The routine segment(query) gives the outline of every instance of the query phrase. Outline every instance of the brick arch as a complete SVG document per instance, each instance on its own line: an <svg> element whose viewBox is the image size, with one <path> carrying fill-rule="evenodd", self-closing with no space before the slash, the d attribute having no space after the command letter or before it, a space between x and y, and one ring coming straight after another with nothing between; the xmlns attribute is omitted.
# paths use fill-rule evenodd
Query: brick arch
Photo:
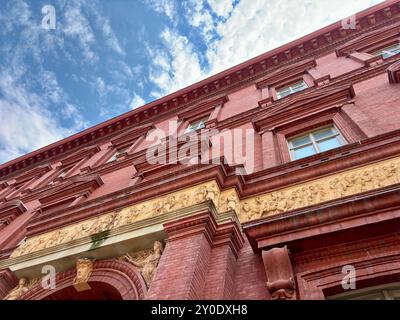
<svg viewBox="0 0 400 320"><path fill-rule="evenodd" d="M144 299L147 293L147 287L142 277L137 269L132 265L126 262L115 260L104 260L94 262L93 266L93 270L89 278L88 283L101 283L109 286L119 293L123 300L140 300ZM44 289L40 281L36 284L19 299L24 300L42 300L73 285L73 279L76 277L75 268L56 274L56 289Z"/></svg>

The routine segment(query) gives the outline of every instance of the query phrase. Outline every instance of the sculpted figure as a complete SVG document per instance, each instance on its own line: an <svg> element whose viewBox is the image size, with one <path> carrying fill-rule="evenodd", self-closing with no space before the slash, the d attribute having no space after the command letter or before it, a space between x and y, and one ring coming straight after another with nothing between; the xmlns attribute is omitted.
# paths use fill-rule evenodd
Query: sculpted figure
<svg viewBox="0 0 400 320"><path fill-rule="evenodd" d="M303 199L301 195L301 190L299 189L295 189L297 190L292 191L292 193L291 197L294 203L292 209L294 210L302 207L306 205L303 203Z"/></svg>
<svg viewBox="0 0 400 320"><path fill-rule="evenodd" d="M262 217L268 213L269 208L268 204L266 200L259 198L261 197L256 197L255 202L256 200L256 207L258 210L259 216Z"/></svg>
<svg viewBox="0 0 400 320"><path fill-rule="evenodd" d="M383 170L384 174L386 177L386 185L397 183L397 164L393 162L391 163L383 166Z"/></svg>
<svg viewBox="0 0 400 320"><path fill-rule="evenodd" d="M46 248L47 242L48 242L48 238L42 235L35 239L35 244L33 246L32 251L38 251Z"/></svg>
<svg viewBox="0 0 400 320"><path fill-rule="evenodd" d="M131 223L135 222L138 218L141 212L138 206L133 206L135 207L130 208L127 215L127 223Z"/></svg>
<svg viewBox="0 0 400 320"><path fill-rule="evenodd" d="M179 196L177 202L177 206L180 208L187 207L190 203L190 199L189 195L188 195L184 193L180 195Z"/></svg>
<svg viewBox="0 0 400 320"><path fill-rule="evenodd" d="M63 243L65 239L68 234L67 230L63 229L62 229L54 232L53 232L46 245L46 248L52 247L57 245Z"/></svg>
<svg viewBox="0 0 400 320"><path fill-rule="evenodd" d="M152 216L153 216L153 212L150 207L150 206L146 204L142 204L139 208L138 206L138 218L140 215L140 220L143 219L148 218Z"/></svg>
<svg viewBox="0 0 400 320"><path fill-rule="evenodd" d="M385 174L384 173L382 169L376 167L372 169L373 180L374 184L374 188L380 188L385 186L386 178Z"/></svg>
<svg viewBox="0 0 400 320"><path fill-rule="evenodd" d="M199 203L205 201L206 197L207 191L205 186L200 186L202 187L197 188L195 194L195 199L197 203Z"/></svg>
<svg viewBox="0 0 400 320"><path fill-rule="evenodd" d="M216 186L215 185L211 185L206 191L205 199L213 201L213 202L217 208L218 206L218 191Z"/></svg>
<svg viewBox="0 0 400 320"><path fill-rule="evenodd" d="M21 278L19 281L19 282L18 286L11 290L3 299L4 300L16 300L29 290L29 283L26 278Z"/></svg>
<svg viewBox="0 0 400 320"><path fill-rule="evenodd" d="M335 178L329 182L330 189L332 190L332 198L339 198L345 195L346 194L345 187L340 178Z"/></svg>
<svg viewBox="0 0 400 320"><path fill-rule="evenodd" d="M105 216L100 216L97 220L96 224L92 226L90 230L89 229L90 234L95 234L97 233L106 231L111 229L113 225L115 217L116 217L116 213L114 211L114 213L103 215Z"/></svg>
<svg viewBox="0 0 400 320"><path fill-rule="evenodd" d="M226 202L227 204L227 212L228 210L232 210L236 211L237 207L237 198L235 194L235 193L232 192L227 198Z"/></svg>
<svg viewBox="0 0 400 320"><path fill-rule="evenodd" d="M304 206L308 206L308 205L312 204L312 195L310 189L304 186L300 190L300 196L302 197L302 201L304 205Z"/></svg>
<svg viewBox="0 0 400 320"><path fill-rule="evenodd" d="M155 216L161 214L165 211L163 200L158 200L153 203L152 208L151 216Z"/></svg>
<svg viewBox="0 0 400 320"><path fill-rule="evenodd" d="M288 206L288 202L283 192L278 192L276 195L276 211L280 213L287 211Z"/></svg>
<svg viewBox="0 0 400 320"><path fill-rule="evenodd" d="M258 209L253 205L249 203L251 202L245 201L242 206L242 212L243 212L242 216L244 220L249 221L255 219L257 219L261 217L261 215Z"/></svg>
<svg viewBox="0 0 400 320"><path fill-rule="evenodd" d="M26 254L32 251L34 247L35 241L36 240L28 240L26 239L18 248L12 255L13 256L18 256Z"/></svg>
<svg viewBox="0 0 400 320"><path fill-rule="evenodd" d="M85 284L87 283L93 269L93 263L90 259L84 258L82 258L77 260L76 265L76 276L73 281L73 285Z"/></svg>
<svg viewBox="0 0 400 320"><path fill-rule="evenodd" d="M142 260L135 260L130 254L126 254L124 257L126 260L135 266L140 269L140 273L141 273L148 287L152 280L154 275L163 251L163 247L161 241L155 241L153 247L152 253Z"/></svg>
<svg viewBox="0 0 400 320"><path fill-rule="evenodd" d="M114 220L113 227L111 228L114 228L125 225L129 223L131 219L131 212L134 210L130 209L129 211L125 211L125 212L122 211L118 212Z"/></svg>
<svg viewBox="0 0 400 320"><path fill-rule="evenodd" d="M90 221L83 222L76 226L74 228L72 232L71 238L70 240L78 239L86 236L89 235L92 228L93 227L94 227L97 222L98 218L95 219Z"/></svg>
<svg viewBox="0 0 400 320"><path fill-rule="evenodd" d="M361 187L361 191L367 191L372 189L373 187L373 179L371 174L369 170L364 170L360 175L359 179L360 181L359 183Z"/></svg>
<svg viewBox="0 0 400 320"><path fill-rule="evenodd" d="M176 204L176 199L174 195L170 195L165 199L164 206L164 210L167 212L171 211L175 206Z"/></svg>

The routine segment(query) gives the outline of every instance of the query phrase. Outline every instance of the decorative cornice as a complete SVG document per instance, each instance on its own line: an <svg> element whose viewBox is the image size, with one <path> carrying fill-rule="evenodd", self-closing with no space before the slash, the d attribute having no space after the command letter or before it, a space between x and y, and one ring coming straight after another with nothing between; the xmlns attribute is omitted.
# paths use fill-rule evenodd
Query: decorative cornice
<svg viewBox="0 0 400 320"><path fill-rule="evenodd" d="M11 200L13 201L8 201L0 205L0 220L6 220L10 222L20 215L27 211L27 209L22 201L18 200Z"/></svg>
<svg viewBox="0 0 400 320"><path fill-rule="evenodd" d="M227 95L223 94L223 95L214 98L208 99L198 104L192 105L186 108L177 114L178 118L179 118L185 121L185 120L189 120L189 121L193 118L197 118L203 116L204 114L211 113L211 112L216 106L223 105L229 100Z"/></svg>
<svg viewBox="0 0 400 320"><path fill-rule="evenodd" d="M381 45L382 39L390 38L394 37L395 41L400 34L400 21L398 22L380 29L369 32L349 41L335 50L338 57L345 56L352 52L357 51L362 51L366 48L372 47L378 43Z"/></svg>
<svg viewBox="0 0 400 320"><path fill-rule="evenodd" d="M316 67L316 62L315 57L311 59L307 59L293 64L289 67L283 67L266 76L262 78L256 82L256 88L260 89L288 80L292 77L299 75L303 75L307 69Z"/></svg>
<svg viewBox="0 0 400 320"><path fill-rule="evenodd" d="M195 84L142 107L100 124L75 135L8 162L0 166L0 177L4 176L15 171L61 154L67 151L135 124L148 121L157 115L166 114L172 110L176 112L179 106L197 103L206 98L233 87L237 84L250 80L252 81L288 63L292 63L305 58L312 54L317 55L327 51L345 40L351 39L368 30L376 28L382 24L390 23L400 12L400 4L398 0L389 0L357 14L356 30L344 30L340 21L302 38L287 44Z"/></svg>
<svg viewBox="0 0 400 320"><path fill-rule="evenodd" d="M348 84L343 84L345 85L321 87L314 91L308 92L302 95L296 95L285 101L279 105L270 108L260 115L252 120L254 126L257 131L269 131L274 130L275 127L315 113L331 108L337 105L345 103L355 97L353 86Z"/></svg>

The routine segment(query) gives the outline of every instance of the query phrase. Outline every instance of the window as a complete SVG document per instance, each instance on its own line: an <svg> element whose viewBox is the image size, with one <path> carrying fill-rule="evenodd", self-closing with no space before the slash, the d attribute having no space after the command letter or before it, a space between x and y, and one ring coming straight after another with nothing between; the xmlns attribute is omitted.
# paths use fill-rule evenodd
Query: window
<svg viewBox="0 0 400 320"><path fill-rule="evenodd" d="M117 151L108 159L107 163L112 162L118 159L118 156L122 154L128 150L128 147L124 147L124 148L117 149Z"/></svg>
<svg viewBox="0 0 400 320"><path fill-rule="evenodd" d="M391 57L395 55L400 53L400 43L399 43L383 48L372 53L375 57L376 56L382 55L383 59L386 59Z"/></svg>
<svg viewBox="0 0 400 320"><path fill-rule="evenodd" d="M300 159L306 157L322 152L339 147L345 144L345 141L335 127L332 126L310 132L306 134L292 138L288 141L290 153L292 160Z"/></svg>
<svg viewBox="0 0 400 320"><path fill-rule="evenodd" d="M336 300L400 300L400 283L388 284L390 285L372 287L358 290L352 290L349 292L344 293L329 297L327 299Z"/></svg>
<svg viewBox="0 0 400 320"><path fill-rule="evenodd" d="M208 117L195 121L191 122L184 132L185 134L188 133L196 131L200 129L205 128L205 123L208 119Z"/></svg>
<svg viewBox="0 0 400 320"><path fill-rule="evenodd" d="M276 89L277 94L277 98L280 99L292 94L303 90L308 88L308 87L304 80L301 80L301 81L279 88Z"/></svg>

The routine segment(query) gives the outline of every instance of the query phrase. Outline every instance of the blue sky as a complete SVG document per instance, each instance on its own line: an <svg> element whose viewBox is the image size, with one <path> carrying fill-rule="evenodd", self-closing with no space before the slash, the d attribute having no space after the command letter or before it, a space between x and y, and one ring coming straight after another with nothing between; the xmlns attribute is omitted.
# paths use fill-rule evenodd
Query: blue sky
<svg viewBox="0 0 400 320"><path fill-rule="evenodd" d="M163 0L0 0L0 164L161 97L260 54L380 2L380 0ZM41 10L44 5L54 5L56 16L56 30L45 30L41 24L44 15Z"/></svg>

